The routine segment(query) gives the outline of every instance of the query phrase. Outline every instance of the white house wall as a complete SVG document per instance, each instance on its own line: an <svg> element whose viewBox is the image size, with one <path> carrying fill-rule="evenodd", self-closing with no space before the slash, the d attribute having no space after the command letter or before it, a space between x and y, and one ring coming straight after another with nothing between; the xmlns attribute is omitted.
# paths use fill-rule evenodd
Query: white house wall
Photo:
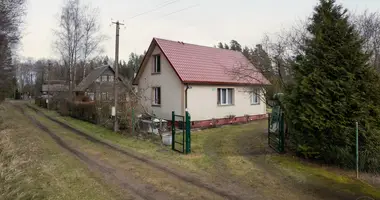
<svg viewBox="0 0 380 200"><path fill-rule="evenodd" d="M192 121L197 121L222 118L233 115L239 117L246 115L259 115L266 114L266 104L261 97L259 105L251 105L251 94L247 93L247 88L239 86L238 87L232 86L215 86L191 85L192 88L188 90L188 111L190 112ZM228 106L217 105L217 88L234 88L234 105L226 105Z"/></svg>
<svg viewBox="0 0 380 200"><path fill-rule="evenodd" d="M165 56L161 53L159 48L156 46L145 67L139 80L138 84L139 90L143 92L144 100L143 98L142 104L150 111L160 118L171 120L171 112L174 111L179 114L182 114L183 110L183 85L178 77L176 73L169 63ZM161 106L159 107L152 106L152 87L161 87ZM153 55L161 54L161 73L152 75L152 70L154 62Z"/></svg>

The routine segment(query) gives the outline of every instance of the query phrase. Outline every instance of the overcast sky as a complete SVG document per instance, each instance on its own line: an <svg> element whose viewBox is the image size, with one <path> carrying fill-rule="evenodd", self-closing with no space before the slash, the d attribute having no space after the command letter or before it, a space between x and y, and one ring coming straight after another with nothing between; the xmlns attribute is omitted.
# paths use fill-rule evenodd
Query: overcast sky
<svg viewBox="0 0 380 200"><path fill-rule="evenodd" d="M309 16L318 0L180 0L156 11L131 19L135 15L156 8L169 0L81 0L85 3L91 2L92 7L99 7L102 32L110 38L104 42L105 55L114 58L115 27L110 25L112 19L118 19L125 22L126 26L122 27L120 35L120 59L127 60L130 52L141 53L147 49L153 37L157 37L190 43L212 46L221 41L229 42L232 38L244 45L253 46L261 41L262 37L267 33L272 34L292 26L296 22ZM51 44L54 38L51 30L57 26L57 18L64 0L28 0L26 22L21 46L20 57L51 58L56 57ZM361 12L365 10L376 11L380 8L380 0L337 0L345 7L354 12ZM170 15L169 14L189 7L193 7Z"/></svg>

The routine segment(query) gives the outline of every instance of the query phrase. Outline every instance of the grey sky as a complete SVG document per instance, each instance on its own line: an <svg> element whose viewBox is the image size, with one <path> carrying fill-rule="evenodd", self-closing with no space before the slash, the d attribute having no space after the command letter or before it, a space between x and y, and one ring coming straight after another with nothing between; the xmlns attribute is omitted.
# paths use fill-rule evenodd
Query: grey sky
<svg viewBox="0 0 380 200"><path fill-rule="evenodd" d="M181 0L166 7L142 16L129 20L132 16L154 8L169 0L84 0L84 2L91 2L92 7L98 7L100 11L100 18L103 32L110 38L104 42L105 54L114 58L114 26L110 26L111 18L125 21L126 27L121 29L120 52L120 59L127 60L130 52L142 53L148 46L153 37L159 37L172 40L211 46L220 41L229 42L232 38L244 45L252 46L259 42L265 33L274 33L289 27L299 20L304 19L311 14L313 7L318 0ZM22 43L20 55L24 57L49 58L56 56L51 46L53 39L52 29L56 26L57 19L63 0L28 0L28 6L24 36ZM376 11L380 8L380 0L337 0L351 11L360 12L365 10ZM164 17L163 16L193 5L199 5L190 9Z"/></svg>

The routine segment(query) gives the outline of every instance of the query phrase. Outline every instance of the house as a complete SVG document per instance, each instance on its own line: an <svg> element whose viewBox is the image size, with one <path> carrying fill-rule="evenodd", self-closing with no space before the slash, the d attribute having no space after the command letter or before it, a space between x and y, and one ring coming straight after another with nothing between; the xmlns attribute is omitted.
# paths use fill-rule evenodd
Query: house
<svg viewBox="0 0 380 200"><path fill-rule="evenodd" d="M138 86L139 90L144 97L141 103L149 110L158 117L170 121L172 120L172 110L177 114L183 115L187 109L191 115L192 127L201 127L234 123L265 118L267 117L266 106L263 93L263 86L271 83L260 73L255 68L242 53L234 51L190 44L162 39L154 38L151 43L133 83ZM233 73L240 69L244 69L248 71L255 71L254 76L250 78L240 77Z"/></svg>
<svg viewBox="0 0 380 200"><path fill-rule="evenodd" d="M68 85L65 80L48 80L50 81L46 81L42 86L42 88L41 92L43 96L47 96L49 94L52 96L56 96L69 91L69 89Z"/></svg>
<svg viewBox="0 0 380 200"><path fill-rule="evenodd" d="M80 82L74 90L77 101L82 101L85 96L87 100L92 101L107 102L113 101L114 97L114 82L115 72L113 68L109 65L105 65L94 69ZM119 74L119 80L117 88L120 101L125 100L125 96L127 89L128 91L128 86L124 78Z"/></svg>

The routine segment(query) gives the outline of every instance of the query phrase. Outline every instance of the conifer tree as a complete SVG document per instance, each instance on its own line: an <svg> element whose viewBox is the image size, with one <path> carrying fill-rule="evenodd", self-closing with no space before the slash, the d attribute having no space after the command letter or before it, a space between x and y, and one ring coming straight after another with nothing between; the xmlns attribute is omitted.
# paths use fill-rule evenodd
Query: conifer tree
<svg viewBox="0 0 380 200"><path fill-rule="evenodd" d="M295 83L288 91L286 97L286 107L287 117L291 127L290 132L292 138L296 142L299 152L321 159L326 162L352 168L355 166L355 121L359 122L360 130L360 142L361 168L368 170L380 170L380 133L380 90L379 77L368 64L369 55L363 52L363 41L355 30L354 25L350 24L348 17L347 10L336 4L335 0L320 0L319 5L315 9L308 28L309 36L304 42L302 49L303 53L297 56L294 66L294 77Z"/></svg>

